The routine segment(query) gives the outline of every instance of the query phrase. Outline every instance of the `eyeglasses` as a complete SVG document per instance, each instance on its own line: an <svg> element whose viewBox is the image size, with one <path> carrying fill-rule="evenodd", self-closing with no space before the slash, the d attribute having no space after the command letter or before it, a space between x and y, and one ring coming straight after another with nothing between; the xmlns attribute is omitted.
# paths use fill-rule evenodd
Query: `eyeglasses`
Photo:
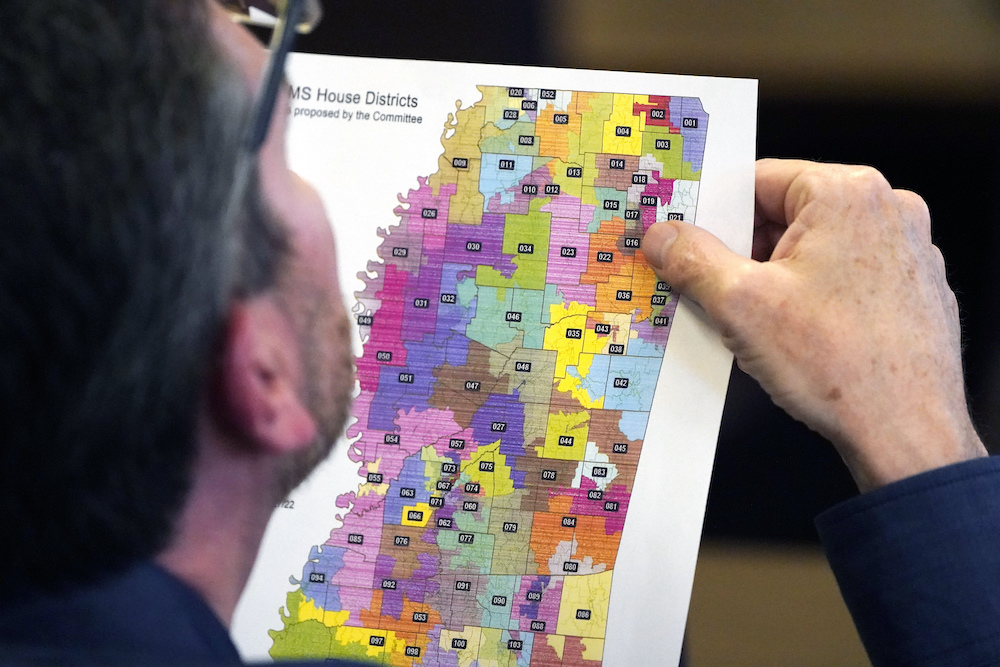
<svg viewBox="0 0 1000 667"><path fill-rule="evenodd" d="M312 31L322 18L322 8L318 0L217 0L232 16L241 22L274 27L269 46L270 54L257 98L251 111L250 123L235 170L234 179L223 222L226 227L231 226L243 210L254 164L267 135L274 113L278 92L284 78L285 62L298 33L307 33Z"/></svg>
<svg viewBox="0 0 1000 667"><path fill-rule="evenodd" d="M269 47L270 56L253 112L250 128L246 141L246 149L251 153L256 153L264 142L271 122L278 93L284 74L285 62L297 35L311 32L321 20L323 12L319 0L218 0L234 19L250 24L274 27Z"/></svg>

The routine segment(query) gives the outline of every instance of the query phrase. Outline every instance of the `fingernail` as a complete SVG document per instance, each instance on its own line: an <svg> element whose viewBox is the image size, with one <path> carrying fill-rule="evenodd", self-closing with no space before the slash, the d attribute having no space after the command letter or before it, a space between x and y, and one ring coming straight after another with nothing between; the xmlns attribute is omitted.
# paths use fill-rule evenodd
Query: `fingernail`
<svg viewBox="0 0 1000 667"><path fill-rule="evenodd" d="M647 231L642 242L644 253L648 262L655 270L663 269L663 258L678 235L678 231L674 226L664 222L660 222L651 226Z"/></svg>

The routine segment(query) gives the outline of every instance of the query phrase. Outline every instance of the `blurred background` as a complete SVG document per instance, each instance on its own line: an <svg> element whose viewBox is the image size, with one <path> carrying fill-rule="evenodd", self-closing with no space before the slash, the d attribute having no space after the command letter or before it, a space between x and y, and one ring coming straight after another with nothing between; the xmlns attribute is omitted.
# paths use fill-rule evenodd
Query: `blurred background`
<svg viewBox="0 0 1000 667"><path fill-rule="evenodd" d="M1000 0L713 0L680 2L649 0L561 0L478 3L449 0L404 0L388 3L326 3L326 17L316 33L302 39L297 49L319 53L544 65L759 78L760 84L758 155L866 164L879 168L894 186L914 190L925 198L932 212L935 239L948 261L951 284L958 294L965 329L967 381L974 416L991 451L1000 446L1000 359L997 341L1000 309L994 301L1000 273ZM773 407L755 382L734 368L722 427L689 619L687 651L692 665L868 665L818 544L812 521L814 516L856 491L836 452L820 438Z"/></svg>

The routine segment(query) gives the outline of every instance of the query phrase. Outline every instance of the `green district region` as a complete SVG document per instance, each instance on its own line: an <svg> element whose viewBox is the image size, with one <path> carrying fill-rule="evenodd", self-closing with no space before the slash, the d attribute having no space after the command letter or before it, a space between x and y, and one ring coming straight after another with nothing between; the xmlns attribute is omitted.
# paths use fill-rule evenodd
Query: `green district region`
<svg viewBox="0 0 1000 667"><path fill-rule="evenodd" d="M511 277L506 279L497 269L481 265L477 267L476 284L482 286L505 287L518 287L526 289L541 290L545 289L545 281L550 231L551 214L540 210L543 205L550 201L546 198L538 198L531 201L527 215L513 214L506 214L502 251L504 255L514 255L512 261L516 268Z"/></svg>

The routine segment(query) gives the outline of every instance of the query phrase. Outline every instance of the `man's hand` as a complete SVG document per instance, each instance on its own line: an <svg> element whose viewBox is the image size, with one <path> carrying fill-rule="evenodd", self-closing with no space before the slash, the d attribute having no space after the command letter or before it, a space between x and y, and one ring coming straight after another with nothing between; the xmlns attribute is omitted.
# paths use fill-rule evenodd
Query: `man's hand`
<svg viewBox="0 0 1000 667"><path fill-rule="evenodd" d="M776 404L835 443L862 492L935 467L987 455L968 414L963 381L957 301L947 283L942 255L931 242L929 213L922 199L912 192L892 189L880 173L870 168L763 159L757 163L754 261L734 254L710 233L682 222L657 223L648 230L643 243L645 254L660 277L701 305L720 330L742 369L758 380Z"/></svg>

